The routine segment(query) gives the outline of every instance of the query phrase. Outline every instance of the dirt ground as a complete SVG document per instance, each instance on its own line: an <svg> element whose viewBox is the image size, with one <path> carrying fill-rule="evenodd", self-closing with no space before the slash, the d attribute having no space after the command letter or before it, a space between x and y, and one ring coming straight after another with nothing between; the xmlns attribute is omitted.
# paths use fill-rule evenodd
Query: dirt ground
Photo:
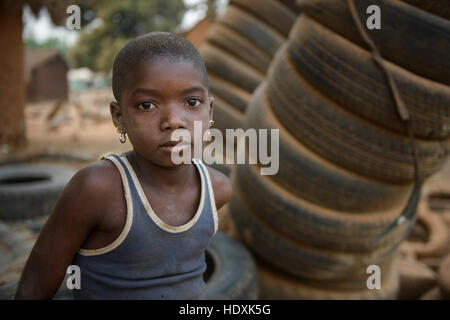
<svg viewBox="0 0 450 320"><path fill-rule="evenodd" d="M131 149L131 145L127 142L123 144L119 142L119 135L116 131L113 125L110 113L109 104L113 99L110 89L97 90L94 89L81 92L76 94L72 93L69 102L65 102L61 111L49 121L47 118L56 102L47 102L27 105L26 112L27 137L29 145L32 149L45 150L50 153L68 154L88 159L97 159L102 153L109 152L123 152Z"/></svg>

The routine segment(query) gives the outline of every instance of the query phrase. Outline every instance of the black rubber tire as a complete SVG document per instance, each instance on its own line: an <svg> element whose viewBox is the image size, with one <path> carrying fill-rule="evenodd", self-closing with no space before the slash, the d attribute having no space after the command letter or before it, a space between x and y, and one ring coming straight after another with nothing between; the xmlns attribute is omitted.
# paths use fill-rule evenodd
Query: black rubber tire
<svg viewBox="0 0 450 320"><path fill-rule="evenodd" d="M379 247L392 245L399 242L406 237L406 230L402 227L397 228L375 245L370 241L389 227L401 213L403 206L384 211L361 214L354 214L334 211L311 203L294 195L287 190L282 188L266 176L260 176L256 166L237 165L234 188L245 195L244 201L246 206L253 214L280 233L295 241L326 250L335 250L360 252L374 250ZM245 190L253 190L246 193ZM410 208L415 211L415 207Z"/></svg>
<svg viewBox="0 0 450 320"><path fill-rule="evenodd" d="M267 76L267 95L274 113L286 127L290 129L291 133L309 148L323 157L343 167L379 180L395 183L408 183L414 180L413 154L410 140L407 136L385 129L357 116L341 107L311 86L295 69L284 46L277 54ZM427 140L416 138L414 143L418 154L419 173L423 179L438 171L442 166L450 151L450 139L440 140Z"/></svg>
<svg viewBox="0 0 450 320"><path fill-rule="evenodd" d="M210 26L206 36L207 41L238 58L248 64L265 74L269 65L271 60L271 56L252 43L246 38L227 26L222 24L217 23Z"/></svg>
<svg viewBox="0 0 450 320"><path fill-rule="evenodd" d="M10 230L8 225L0 222L0 276L6 269L7 271L8 266L14 258L13 245L9 242L8 241L8 237L10 234Z"/></svg>
<svg viewBox="0 0 450 320"><path fill-rule="evenodd" d="M211 239L209 246L206 250L207 262L214 267L211 273L207 275L206 288L200 298L211 300L253 300L258 298L258 289L256 265L251 255L248 251L241 243L220 231Z"/></svg>
<svg viewBox="0 0 450 320"><path fill-rule="evenodd" d="M436 286L434 287L423 294L418 300L442 300L440 289L438 286Z"/></svg>
<svg viewBox="0 0 450 320"><path fill-rule="evenodd" d="M436 0L432 1L414 0L401 0L404 2L408 3L424 10L441 17L445 19L450 20L450 1L448 0Z"/></svg>
<svg viewBox="0 0 450 320"><path fill-rule="evenodd" d="M292 11L297 14L300 12L299 8L296 3L296 0L277 0L282 3Z"/></svg>
<svg viewBox="0 0 450 320"><path fill-rule="evenodd" d="M293 137L281 123L277 120L267 102L264 90L264 83L254 94L248 108L244 124L246 128L258 128L279 129L279 170L277 174L270 177L286 189L307 200L325 207L337 210L360 213L385 210L400 206L405 202L412 189L412 184L402 185L388 184L367 178L340 167L314 153Z"/></svg>
<svg viewBox="0 0 450 320"><path fill-rule="evenodd" d="M371 5L379 6L381 13L381 29L365 29L385 59L423 77L445 84L450 86L450 61L448 57L450 50L450 22L420 9L398 0L359 0L354 2L361 21L364 27L367 17L366 8ZM352 18L349 6L346 1L324 0L303 0L301 6L302 12L307 14L325 26L359 45L368 49Z"/></svg>
<svg viewBox="0 0 450 320"><path fill-rule="evenodd" d="M289 53L293 63L303 77L322 93L343 107L360 116L380 126L402 133L406 133L406 127L397 113L393 98L384 74L374 62L369 52L316 22L305 15L300 15L292 29L289 39ZM385 65L390 72L407 107L414 125L414 132L417 137L430 138L444 138L450 136L450 87L443 84L420 77L385 60Z"/></svg>
<svg viewBox="0 0 450 320"><path fill-rule="evenodd" d="M265 300L267 299L272 300L395 300L398 294L400 282L398 273L393 269L389 270L387 278L382 276L381 289L377 289L371 290L366 287L358 290L342 290L328 289L314 286L306 283L301 279L293 277L267 265L262 264L258 264L258 271L260 287L260 299Z"/></svg>
<svg viewBox="0 0 450 320"><path fill-rule="evenodd" d="M327 280L323 281L319 280L312 280L293 276L287 273L283 272L270 263L270 261L265 261L258 256L257 254L252 252L259 270L261 269L258 267L261 267L267 271L282 274L287 277L296 280L293 282L301 282L301 284L310 287L323 290L332 291L358 291L362 289L367 289L367 280L370 274L366 273L360 278L353 278L338 280ZM383 264L379 265L381 275L386 275L392 270L395 257L394 254L391 259L384 261ZM267 296L267 292L260 292L260 296Z"/></svg>
<svg viewBox="0 0 450 320"><path fill-rule="evenodd" d="M438 271L438 282L440 289L442 298L445 299L450 300L450 254L448 254L442 261Z"/></svg>
<svg viewBox="0 0 450 320"><path fill-rule="evenodd" d="M230 212L240 238L255 252L266 261L270 261L274 265L284 271L296 276L314 280L332 280L359 279L366 275L366 270L369 265L375 264L379 265L390 259L395 252L395 247L392 243L387 246L378 248L372 251L360 253L327 250L307 245L294 240L283 235L273 227L273 222L267 223L254 214L243 200L241 193L236 187L229 203L230 207ZM264 198L264 194L258 196Z"/></svg>
<svg viewBox="0 0 450 320"><path fill-rule="evenodd" d="M246 38L271 56L275 54L280 45L285 41L285 37L267 24L237 7L232 5L228 5L225 14L218 19L219 23L223 24L234 30Z"/></svg>
<svg viewBox="0 0 450 320"><path fill-rule="evenodd" d="M56 202L60 194L75 172L76 171L68 167L38 164L24 164L9 165L0 166L0 218L10 220L27 218L51 213Z"/></svg>
<svg viewBox="0 0 450 320"><path fill-rule="evenodd" d="M265 22L275 29L279 31L283 36L287 37L297 15L279 1L275 0L230 0L230 4L238 7L257 17L259 19Z"/></svg>
<svg viewBox="0 0 450 320"><path fill-rule="evenodd" d="M206 65L207 71L216 75L251 93L264 79L265 75L247 64L239 60L233 56L216 47L209 43L205 43L200 50L202 56Z"/></svg>
<svg viewBox="0 0 450 320"><path fill-rule="evenodd" d="M215 122L214 127L222 131L224 135L226 133L226 129L230 129L243 128L243 124L244 114L227 103L218 95L214 95L214 105L213 118Z"/></svg>
<svg viewBox="0 0 450 320"><path fill-rule="evenodd" d="M432 257L441 257L448 251L448 247L450 236L450 232L443 219L439 214L434 212L429 209L426 201L423 197L419 204L417 218L417 222L422 224L426 229L426 241L404 241L410 251L415 254L415 256L419 258Z"/></svg>
<svg viewBox="0 0 450 320"><path fill-rule="evenodd" d="M208 75L210 82L210 92L213 97L216 95L224 99L228 103L236 109L244 113L249 102L251 98L251 94L237 86L211 73Z"/></svg>

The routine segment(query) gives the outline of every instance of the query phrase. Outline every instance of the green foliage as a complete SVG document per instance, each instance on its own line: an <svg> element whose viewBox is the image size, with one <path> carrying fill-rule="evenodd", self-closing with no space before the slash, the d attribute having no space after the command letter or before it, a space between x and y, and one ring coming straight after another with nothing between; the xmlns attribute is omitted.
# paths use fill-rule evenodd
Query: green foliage
<svg viewBox="0 0 450 320"><path fill-rule="evenodd" d="M27 48L31 48L36 49L36 48L43 49L47 49L49 48L58 50L63 56L66 56L68 49L67 45L64 42L57 38L49 38L41 42L37 41L33 36L28 36L24 39L24 43Z"/></svg>
<svg viewBox="0 0 450 320"><path fill-rule="evenodd" d="M75 3L80 6L82 15L82 28L77 42L70 50L68 56L71 67L88 67L95 71L109 72L112 66L115 55L126 42L135 37L153 31L174 31L181 21L187 8L182 0L79 0ZM102 20L97 27L89 28L89 24L98 18Z"/></svg>

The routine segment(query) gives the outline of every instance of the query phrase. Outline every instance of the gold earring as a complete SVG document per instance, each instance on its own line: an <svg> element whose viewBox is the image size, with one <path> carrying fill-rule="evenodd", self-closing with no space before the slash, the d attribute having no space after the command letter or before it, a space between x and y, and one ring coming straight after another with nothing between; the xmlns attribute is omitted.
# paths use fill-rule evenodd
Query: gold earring
<svg viewBox="0 0 450 320"><path fill-rule="evenodd" d="M127 139L126 136L126 132L123 130L117 129L119 130L117 130L119 134L120 132L120 136L119 139L121 143L125 143Z"/></svg>
<svg viewBox="0 0 450 320"><path fill-rule="evenodd" d="M210 120L210 126L213 126L214 125L214 121L212 120Z"/></svg>

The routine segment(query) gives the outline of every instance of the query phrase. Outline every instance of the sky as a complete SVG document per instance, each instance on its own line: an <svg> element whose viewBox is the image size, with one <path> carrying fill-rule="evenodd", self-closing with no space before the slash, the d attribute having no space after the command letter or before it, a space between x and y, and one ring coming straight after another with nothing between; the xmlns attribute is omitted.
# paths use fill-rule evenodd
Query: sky
<svg viewBox="0 0 450 320"><path fill-rule="evenodd" d="M23 12L24 29L23 34L24 37L33 36L39 43L49 38L57 38L64 42L66 45L70 46L74 44L78 36L78 31L73 31L69 30L63 26L57 26L53 25L48 13L45 9L42 10L37 18L33 15L30 9L26 6ZM185 15L181 24L181 29L187 29L195 25L195 23L203 18L205 14L205 8L200 8L197 10L188 10ZM220 4L219 13L224 10L224 9L229 0L220 0ZM202 0L184 0L186 5L191 5L200 3Z"/></svg>

